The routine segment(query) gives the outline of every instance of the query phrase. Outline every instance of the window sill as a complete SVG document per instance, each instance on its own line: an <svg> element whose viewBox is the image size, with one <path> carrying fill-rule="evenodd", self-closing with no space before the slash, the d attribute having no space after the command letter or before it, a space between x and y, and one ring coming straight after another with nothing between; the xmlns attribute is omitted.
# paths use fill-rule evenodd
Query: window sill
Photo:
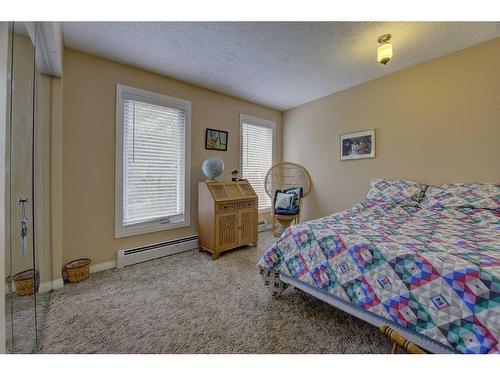
<svg viewBox="0 0 500 375"><path fill-rule="evenodd" d="M186 221L175 223L159 224L161 223L153 223L139 224L134 226L126 227L115 227L115 238L121 238L138 235L176 229L190 226L189 220Z"/></svg>

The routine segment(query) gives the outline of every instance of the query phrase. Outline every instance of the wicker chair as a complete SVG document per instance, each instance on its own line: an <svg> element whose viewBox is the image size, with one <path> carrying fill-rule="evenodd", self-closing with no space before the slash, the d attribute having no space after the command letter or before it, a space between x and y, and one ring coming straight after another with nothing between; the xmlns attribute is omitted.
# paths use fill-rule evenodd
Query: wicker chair
<svg viewBox="0 0 500 375"><path fill-rule="evenodd" d="M282 232L277 232L277 223L284 228L286 228L293 223L292 222L296 223L300 222L300 216L302 201L310 192L311 182L310 176L305 168L298 164L290 162L282 162L276 164L269 169L265 178L265 189L272 202L272 218L273 232L275 236L279 236ZM293 215L281 215L275 214L275 194L276 190L284 190L293 187L301 187L303 190L303 194L299 202L299 210L297 214Z"/></svg>

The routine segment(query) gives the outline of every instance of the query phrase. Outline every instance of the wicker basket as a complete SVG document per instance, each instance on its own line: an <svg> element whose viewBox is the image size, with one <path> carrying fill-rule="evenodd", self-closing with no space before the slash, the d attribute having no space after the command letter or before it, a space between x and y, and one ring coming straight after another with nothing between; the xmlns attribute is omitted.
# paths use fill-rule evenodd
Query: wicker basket
<svg viewBox="0 0 500 375"><path fill-rule="evenodd" d="M77 283L82 281L88 278L89 276L90 267L91 259L83 258L85 259L78 259L70 262L66 264L64 268L67 273L67 278L70 283Z"/></svg>
<svg viewBox="0 0 500 375"><path fill-rule="evenodd" d="M38 271L32 269L23 271L13 276L13 280L15 285L16 291L17 296L26 296L33 295L38 288L39 284L39 275Z"/></svg>

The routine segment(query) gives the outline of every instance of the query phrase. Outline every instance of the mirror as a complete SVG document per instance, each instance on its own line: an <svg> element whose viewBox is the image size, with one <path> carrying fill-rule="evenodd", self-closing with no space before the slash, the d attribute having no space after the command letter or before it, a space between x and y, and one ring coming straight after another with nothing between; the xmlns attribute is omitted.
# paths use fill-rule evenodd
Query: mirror
<svg viewBox="0 0 500 375"><path fill-rule="evenodd" d="M48 301L52 278L50 236L50 133L51 77L39 73L35 63L36 54L42 53L36 46L36 23L13 22L9 28L9 75L7 149L6 188L6 231L7 235L5 267L7 297L6 298L6 348L8 353L31 353L36 350L39 330L44 319L45 306Z"/></svg>
<svg viewBox="0 0 500 375"><path fill-rule="evenodd" d="M7 351L14 353L31 353L36 346L36 290L39 279L38 274L35 269L35 260L33 234L33 131L34 119L34 91L35 87L34 70L34 47L23 23L14 22L10 31L10 51L11 55L10 76L10 125L8 131L9 147L7 164L8 240L10 249L6 252L6 271L9 295L6 301L6 314L7 326L11 333L7 335Z"/></svg>

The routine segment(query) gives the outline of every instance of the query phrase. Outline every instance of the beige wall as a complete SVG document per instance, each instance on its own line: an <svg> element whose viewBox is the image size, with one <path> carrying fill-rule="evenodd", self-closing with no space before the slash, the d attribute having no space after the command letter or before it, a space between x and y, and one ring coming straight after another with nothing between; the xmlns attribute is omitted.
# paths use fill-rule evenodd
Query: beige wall
<svg viewBox="0 0 500 375"><path fill-rule="evenodd" d="M283 118L283 159L301 163L309 170L313 183L312 193L305 201L304 210L305 218L320 217L348 207L365 197L371 178L405 178L428 183L459 182L474 181L500 183L500 37L492 41L433 60L320 99L285 112ZM339 136L345 133L376 128L376 159L339 161Z"/></svg>
<svg viewBox="0 0 500 375"><path fill-rule="evenodd" d="M281 112L177 81L145 71L66 49L64 57L62 153L62 192L63 262L82 257L91 257L95 263L115 260L117 250L153 243L196 233L197 212L197 182L204 179L201 170L201 162L210 155L220 156L225 165L224 179L230 179L230 170L239 169L239 114L243 113L277 122L277 154L281 156ZM117 239L114 238L115 89L118 83L192 101L191 159L191 227ZM229 131L228 152L207 151L203 148L206 127Z"/></svg>

